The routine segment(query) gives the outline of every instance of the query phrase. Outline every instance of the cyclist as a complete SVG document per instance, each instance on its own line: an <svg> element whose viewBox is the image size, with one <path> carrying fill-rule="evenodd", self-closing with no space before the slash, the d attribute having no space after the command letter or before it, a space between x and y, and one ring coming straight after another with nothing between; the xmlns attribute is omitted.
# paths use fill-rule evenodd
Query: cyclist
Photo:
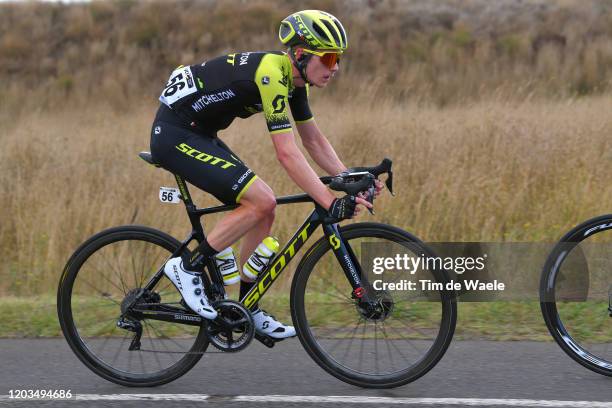
<svg viewBox="0 0 612 408"><path fill-rule="evenodd" d="M180 66L174 70L160 97L161 104L152 127L151 150L154 160L167 169L182 176L190 183L212 194L225 204L241 204L217 223L207 237L193 252L191 258L178 257L169 260L163 271L178 289L189 307L206 319L214 319L218 315L207 299L199 276L206 260L243 237L240 254L242 266L261 241L270 234L276 203L272 189L262 180L217 137L217 132L228 127L236 117L244 118L263 111L278 160L293 181L337 220L350 218L359 213L358 204L371 208L371 204L362 197L345 196L338 198L322 183L297 146L288 115L290 109L303 144L314 161L328 173L334 175L348 170L318 127L308 105L309 84L323 89L337 72L339 59L347 47L347 35L340 21L331 14L316 10L304 10L290 15L281 22L279 36L282 43L288 47L287 52L247 52L233 53L190 66ZM296 331L258 308L252 312L256 330L277 339L294 336ZM251 288L254 281L242 273L240 287L240 300ZM377 182L376 195L383 185Z"/></svg>

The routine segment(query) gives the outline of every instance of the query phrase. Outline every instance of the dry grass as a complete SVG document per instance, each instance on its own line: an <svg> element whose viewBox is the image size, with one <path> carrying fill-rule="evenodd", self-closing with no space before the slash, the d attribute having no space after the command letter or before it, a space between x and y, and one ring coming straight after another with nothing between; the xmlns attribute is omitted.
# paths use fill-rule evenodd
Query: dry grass
<svg viewBox="0 0 612 408"><path fill-rule="evenodd" d="M380 199L376 219L400 225L427 240L553 240L578 221L609 211L610 135L612 130L610 84L612 73L612 6L605 0L547 2L542 0L392 1L321 0L308 2L308 7L328 10L342 19L350 33L351 47L337 81L325 93L314 92L313 103L318 121L349 166L376 163L385 155L395 159L397 197ZM35 3L0 5L0 194L0 256L0 293L27 294L53 290L66 259L80 242L102 228L127 223L150 224L182 238L189 226L182 207L161 205L157 200L157 186L175 184L171 176L140 161L135 153L148 147L148 133L157 94L170 69L178 63L190 63L235 49L277 49L275 31L279 20L293 10L305 7L301 2L237 1L120 1L70 5ZM277 163L260 117L238 122L223 137L280 195L297 191ZM275 232L285 240L309 210L301 204L302 211L279 207ZM204 194L197 194L200 206L215 203Z"/></svg>
<svg viewBox="0 0 612 408"><path fill-rule="evenodd" d="M377 216L360 218L394 223L429 241L554 241L566 230L585 218L610 211L612 192L608 185L611 168L612 97L606 96L554 102L541 100L518 103L492 100L454 108L399 105L390 99L376 101L375 105L359 92L352 101L339 106L316 95L312 104L318 121L347 165L374 164L386 155L394 159L396 198L386 194L377 204ZM63 265L78 244L100 229L127 223L154 225L182 239L190 229L182 206L163 205L156 199L159 185L174 186L174 179L165 171L148 166L135 155L141 150L148 150L149 128L156 106L149 104L121 113L102 105L79 108L70 105L54 113L40 111L15 117L1 116L0 187L0 242L3 262L0 268L0 293L27 294L54 290ZM280 195L298 191L277 162L261 116L239 121L220 136ZM279 208L274 232L285 241L310 210L308 204ZM213 204L215 200L199 192L195 198L200 206Z"/></svg>
<svg viewBox="0 0 612 408"><path fill-rule="evenodd" d="M110 101L118 110L141 99L154 97L173 66L200 61L232 50L279 49L276 33L279 20L294 10L306 7L328 10L342 19L350 35L350 48L343 65L344 75L351 80L334 92L342 93L350 89L349 82L364 83L376 97L392 96L401 100L434 101L439 105L460 104L494 95L521 100L536 95L559 97L604 93L610 89L612 73L612 4L607 0L568 1L518 0L442 0L433 2L420 0L319 0L306 2L258 0L190 1L169 0L147 1L119 0L70 5L35 3L0 5L0 106L13 110L36 106L48 107L69 97L86 103L92 99ZM23 92L30 93L24 104Z"/></svg>

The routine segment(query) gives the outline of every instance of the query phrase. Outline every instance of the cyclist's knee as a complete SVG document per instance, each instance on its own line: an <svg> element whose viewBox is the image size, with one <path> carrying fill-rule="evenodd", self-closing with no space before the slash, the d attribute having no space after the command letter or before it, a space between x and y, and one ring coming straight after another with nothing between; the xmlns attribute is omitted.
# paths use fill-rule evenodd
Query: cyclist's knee
<svg viewBox="0 0 612 408"><path fill-rule="evenodd" d="M275 212L276 205L276 201L274 195L272 194L270 195L266 195L259 197L255 204L258 212L264 217L273 217Z"/></svg>
<svg viewBox="0 0 612 408"><path fill-rule="evenodd" d="M276 205L276 198L271 188L264 182L258 179L250 186L249 190L245 193L240 202L241 205L252 207L254 211L258 212L261 217L265 217L274 216Z"/></svg>

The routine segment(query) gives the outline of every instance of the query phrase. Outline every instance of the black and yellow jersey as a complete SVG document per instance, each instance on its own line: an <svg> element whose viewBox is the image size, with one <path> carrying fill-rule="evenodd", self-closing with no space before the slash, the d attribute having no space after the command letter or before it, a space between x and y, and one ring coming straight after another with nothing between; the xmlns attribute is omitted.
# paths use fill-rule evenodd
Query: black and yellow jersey
<svg viewBox="0 0 612 408"><path fill-rule="evenodd" d="M160 110L162 116L167 117L170 110L186 123L191 123L198 128L214 132L227 128L236 117L245 118L260 112L264 112L270 134L292 131L287 112L289 107L295 121L299 123L312 120L313 116L308 105L308 87L293 87L291 63L286 54L279 52L242 52L222 56L198 64L187 66L180 66L173 71L166 86L159 98L162 103Z"/></svg>

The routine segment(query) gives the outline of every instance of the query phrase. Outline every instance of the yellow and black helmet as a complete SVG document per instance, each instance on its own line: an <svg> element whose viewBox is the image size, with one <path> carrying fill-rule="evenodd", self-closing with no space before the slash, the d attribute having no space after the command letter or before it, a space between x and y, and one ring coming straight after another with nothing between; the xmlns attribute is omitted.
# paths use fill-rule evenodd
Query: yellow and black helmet
<svg viewBox="0 0 612 408"><path fill-rule="evenodd" d="M326 12L317 10L304 10L292 14L282 20L279 30L279 37L282 43L288 47L301 46L314 50L335 50L342 52L346 50L348 45L346 32L338 19L332 15Z"/></svg>

